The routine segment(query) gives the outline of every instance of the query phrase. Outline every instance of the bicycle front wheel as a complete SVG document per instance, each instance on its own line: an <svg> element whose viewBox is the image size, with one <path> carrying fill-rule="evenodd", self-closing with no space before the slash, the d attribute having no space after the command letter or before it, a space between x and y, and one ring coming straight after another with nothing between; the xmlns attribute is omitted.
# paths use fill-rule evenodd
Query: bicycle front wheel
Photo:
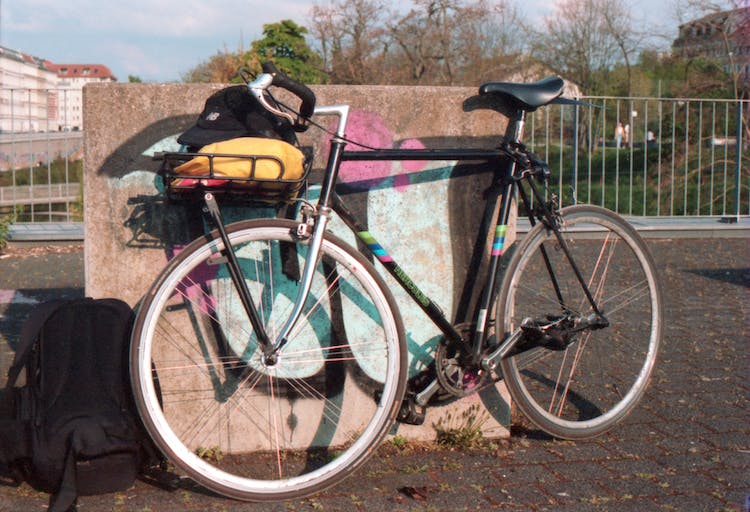
<svg viewBox="0 0 750 512"><path fill-rule="evenodd" d="M164 270L139 307L131 350L131 375L137 406L149 433L168 459L182 472L213 491L237 499L260 501L295 498L316 492L341 480L364 462L392 426L405 390L406 354L402 323L393 297L369 262L344 242L328 234L323 241L321 256L303 313L274 362L265 361L227 269L223 243L216 232L189 244ZM256 308L272 341L285 323L297 295L299 275L307 254L307 240L296 237L296 223L280 220L241 221L226 228Z"/></svg>
<svg viewBox="0 0 750 512"><path fill-rule="evenodd" d="M655 266L646 245L634 229L616 214L595 206L581 205L562 209L561 234L592 295L609 324L606 328L551 327L547 332L558 339L550 346L535 346L501 361L502 372L514 402L530 421L543 430L559 438L580 439L595 436L609 429L625 417L642 397L654 368L663 328L663 302ZM498 318L503 320L505 333L513 333L524 321L549 326L559 319L587 319L594 312L555 233L540 223L529 231L509 263L498 301Z"/></svg>

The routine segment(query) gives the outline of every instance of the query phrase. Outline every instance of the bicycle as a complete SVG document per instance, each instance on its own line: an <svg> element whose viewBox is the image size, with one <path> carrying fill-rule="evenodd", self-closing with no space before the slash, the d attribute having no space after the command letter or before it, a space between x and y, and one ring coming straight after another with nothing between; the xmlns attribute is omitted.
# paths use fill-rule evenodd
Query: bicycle
<svg viewBox="0 0 750 512"><path fill-rule="evenodd" d="M259 501L299 498L336 484L368 459L397 419L418 424L424 407L439 395L461 398L503 378L516 404L530 421L555 437L581 439L601 434L623 419L643 396L654 367L663 328L663 303L656 269L645 243L626 221L601 207L578 205L559 209L556 197L546 198L542 190L550 173L548 167L521 143L526 113L562 99L563 80L554 77L531 84L486 83L466 108L489 108L509 116L508 126L497 149L345 150L348 105L315 107L312 91L266 65L260 77L246 80L248 89L270 111L289 118L302 130L314 114L339 118L316 202L299 199L296 219L254 219L225 225L212 187L198 188L213 230L185 247L163 270L139 306L131 346L131 376L138 410L154 442L177 468L212 491L237 499ZM487 193L482 228L493 241L486 273L473 282L482 291L470 324L454 325L349 210L334 187L343 160L485 160L493 165L493 182ZM394 296L369 259L378 260L444 335L435 352L434 378L416 390L406 379L407 355L403 323ZM503 244L515 196L523 204L532 226L511 254ZM273 85L290 90L302 99L301 116L269 102L267 90ZM357 237L364 253L325 230L334 212ZM505 255L507 270L500 272Z"/></svg>

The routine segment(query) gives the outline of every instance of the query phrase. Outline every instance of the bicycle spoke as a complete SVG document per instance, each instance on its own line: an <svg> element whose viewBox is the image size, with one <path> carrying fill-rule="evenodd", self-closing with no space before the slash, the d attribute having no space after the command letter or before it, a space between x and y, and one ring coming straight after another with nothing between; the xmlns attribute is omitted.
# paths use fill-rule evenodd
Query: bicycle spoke
<svg viewBox="0 0 750 512"><path fill-rule="evenodd" d="M201 239L182 251L161 278L139 315L136 337L140 346L131 352L144 421L158 445L179 468L213 489L236 497L301 496L341 478L371 454L371 446L383 438L395 416L405 383L401 374L406 364L401 322L393 313L396 304L369 263L351 249L326 241L303 311L280 351L268 360L256 345L255 335L223 264L221 246ZM284 221L246 221L227 230L239 265L265 331L274 339L293 308L298 288L298 269L304 267L305 243L291 238L297 224Z"/></svg>
<svg viewBox="0 0 750 512"><path fill-rule="evenodd" d="M564 251L556 250L556 241L544 227L535 228L528 234L508 265L508 277L504 281L498 318L504 318L506 332L510 332L528 317L536 320L543 342L551 344L500 361L509 388L518 406L535 424L555 435L574 439L592 436L609 428L628 414L643 393L653 368L661 331L659 312L661 308L655 270L648 260L646 249L628 225L612 214L600 208L588 206L575 206L563 210L562 235L594 302L607 321L607 325L586 323L597 316ZM566 302L562 310L558 305L558 289ZM541 257L539 247L546 246L547 262ZM554 286L550 281L548 268L554 269Z"/></svg>

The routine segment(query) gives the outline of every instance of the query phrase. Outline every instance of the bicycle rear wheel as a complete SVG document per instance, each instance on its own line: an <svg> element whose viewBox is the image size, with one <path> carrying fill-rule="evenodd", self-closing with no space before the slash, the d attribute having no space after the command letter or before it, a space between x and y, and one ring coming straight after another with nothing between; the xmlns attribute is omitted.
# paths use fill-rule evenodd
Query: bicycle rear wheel
<svg viewBox="0 0 750 512"><path fill-rule="evenodd" d="M569 335L565 350L554 350L546 346L538 346L501 361L502 372L514 402L530 421L543 430L559 438L580 439L595 436L611 428L631 411L645 391L654 367L663 328L663 303L655 266L646 246L634 229L618 216L603 208L583 205L563 209L561 233L599 307L609 322L609 327L596 330L589 328ZM554 319L574 315L585 320L593 311L554 233L540 223L529 231L509 263L499 296L498 318L503 320L505 333L511 333L527 319L547 325ZM560 299L548 270L548 262L558 286Z"/></svg>
<svg viewBox="0 0 750 512"><path fill-rule="evenodd" d="M314 493L343 479L366 460L394 422L405 388L406 354L402 322L391 293L366 259L339 239L326 234L320 260L303 314L273 365L263 359L255 341L255 335L227 271L221 238L213 233L190 244L164 269L138 310L131 349L131 375L138 409L155 443L177 468L212 491L238 499L259 501L288 499ZM296 223L280 220L261 220L236 223L226 228L257 309L272 341L286 320L296 297L299 276L307 251L307 242L296 237Z"/></svg>

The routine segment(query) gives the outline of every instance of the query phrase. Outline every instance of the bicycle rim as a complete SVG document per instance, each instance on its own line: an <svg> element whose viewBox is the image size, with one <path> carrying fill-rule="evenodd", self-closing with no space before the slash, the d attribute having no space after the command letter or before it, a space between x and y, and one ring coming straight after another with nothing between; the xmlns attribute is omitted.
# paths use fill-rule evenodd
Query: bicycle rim
<svg viewBox="0 0 750 512"><path fill-rule="evenodd" d="M403 329L393 298L368 262L341 241L327 235L322 248L322 255L304 311L274 365L265 364L220 252L224 245L214 235L189 245L170 263L143 302L136 320L131 351L131 365L136 401L148 431L172 463L189 476L214 491L238 499L264 501L306 496L336 483L364 462L392 425L403 395L406 360ZM297 225L287 221L246 221L227 228L251 294L271 339L281 329L293 304L307 247L292 235Z"/></svg>
<svg viewBox="0 0 750 512"><path fill-rule="evenodd" d="M536 426L557 437L575 439L591 437L608 430L628 414L643 395L654 367L663 327L663 303L654 263L642 239L626 222L607 210L590 206L574 206L563 210L562 234L591 292L611 325L599 330L587 329L574 334L564 350L536 347L502 361L501 367L510 392L518 407ZM574 311L585 319L593 311L554 233L540 224L530 231L509 264L501 292L498 313L503 320L506 334L512 332L527 318L538 320L558 317L567 311ZM547 254L563 299L561 306L542 252Z"/></svg>

